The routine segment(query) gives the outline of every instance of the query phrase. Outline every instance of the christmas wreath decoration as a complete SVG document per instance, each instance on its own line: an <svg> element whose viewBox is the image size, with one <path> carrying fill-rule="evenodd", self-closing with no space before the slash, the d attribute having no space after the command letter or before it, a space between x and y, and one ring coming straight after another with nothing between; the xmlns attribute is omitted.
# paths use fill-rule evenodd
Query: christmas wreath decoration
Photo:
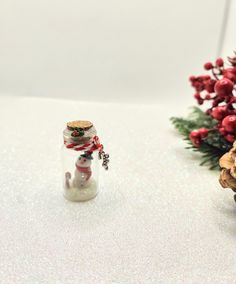
<svg viewBox="0 0 236 284"><path fill-rule="evenodd" d="M187 148L191 149L194 151L202 153L202 160L201 165L207 164L211 170L212 169L219 168L219 159L232 148L233 143L236 139L236 55L236 51L233 57L228 57L227 63L221 58L217 59L214 64L211 62L204 63L204 69L212 73L209 75L191 76L189 80L190 80L192 86L195 90L194 98L197 100L198 105L206 105L205 111L195 106L187 118L174 117L170 118L174 126L189 144Z"/></svg>

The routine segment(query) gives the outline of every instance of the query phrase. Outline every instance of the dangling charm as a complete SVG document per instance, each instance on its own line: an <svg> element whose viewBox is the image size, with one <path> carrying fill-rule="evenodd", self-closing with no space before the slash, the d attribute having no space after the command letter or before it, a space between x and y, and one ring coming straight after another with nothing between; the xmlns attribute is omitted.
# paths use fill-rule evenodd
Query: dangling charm
<svg viewBox="0 0 236 284"><path fill-rule="evenodd" d="M104 170L108 170L108 164L110 160L109 159L109 154L107 154L102 150L100 151L99 152L99 157L100 161L102 159L103 161L102 166L106 169Z"/></svg>

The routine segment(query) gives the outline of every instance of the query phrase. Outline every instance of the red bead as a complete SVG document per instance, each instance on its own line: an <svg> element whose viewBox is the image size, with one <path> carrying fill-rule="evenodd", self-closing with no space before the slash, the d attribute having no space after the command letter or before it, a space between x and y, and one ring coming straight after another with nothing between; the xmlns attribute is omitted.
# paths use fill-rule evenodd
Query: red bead
<svg viewBox="0 0 236 284"><path fill-rule="evenodd" d="M228 132L232 133L236 133L236 115L229 115L225 117L222 122L222 127Z"/></svg>
<svg viewBox="0 0 236 284"><path fill-rule="evenodd" d="M207 136L209 132L209 130L205 128L200 128L198 131L201 137L203 138Z"/></svg>
<svg viewBox="0 0 236 284"><path fill-rule="evenodd" d="M207 70L211 70L213 67L212 63L210 62L208 62L204 64L204 69Z"/></svg>
<svg viewBox="0 0 236 284"><path fill-rule="evenodd" d="M215 85L214 89L217 94L218 95L223 96L231 94L233 89L233 85L232 81L226 78L224 78L222 79L217 81Z"/></svg>
<svg viewBox="0 0 236 284"><path fill-rule="evenodd" d="M228 113L227 108L226 106L218 106L216 107L215 107L211 113L211 116L217 120L221 120L226 116L227 116Z"/></svg>
<svg viewBox="0 0 236 284"><path fill-rule="evenodd" d="M216 66L221 67L224 65L224 62L222 58L218 58L216 61Z"/></svg>

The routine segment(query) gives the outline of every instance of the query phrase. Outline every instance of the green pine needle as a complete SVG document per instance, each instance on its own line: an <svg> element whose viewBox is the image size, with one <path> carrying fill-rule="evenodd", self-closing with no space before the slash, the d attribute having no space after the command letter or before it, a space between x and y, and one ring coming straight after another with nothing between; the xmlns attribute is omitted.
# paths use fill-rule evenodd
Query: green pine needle
<svg viewBox="0 0 236 284"><path fill-rule="evenodd" d="M191 149L193 151L202 153L202 160L200 165L207 165L211 169L219 169L218 161L220 157L224 154L229 151L233 144L225 140L224 138L218 131L210 132L207 137L202 140L200 147L195 147L191 142L189 138L190 131L196 130L203 127L209 129L213 128L217 125L217 121L197 107L193 107L190 115L186 118L172 117L171 120L174 126L183 137L183 138L188 144L187 149Z"/></svg>

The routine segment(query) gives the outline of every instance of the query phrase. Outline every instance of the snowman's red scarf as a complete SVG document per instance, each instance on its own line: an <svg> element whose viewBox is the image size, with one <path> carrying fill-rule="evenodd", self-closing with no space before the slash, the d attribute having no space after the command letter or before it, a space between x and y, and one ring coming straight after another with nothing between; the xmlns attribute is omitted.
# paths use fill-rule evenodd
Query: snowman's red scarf
<svg viewBox="0 0 236 284"><path fill-rule="evenodd" d="M103 149L103 145L101 144L98 136L94 136L89 142L82 145L80 144L67 142L65 139L64 142L65 146L69 149L74 149L72 150L79 151L92 152L96 150L102 151Z"/></svg>
<svg viewBox="0 0 236 284"><path fill-rule="evenodd" d="M78 171L86 174L87 176L86 177L86 181L91 177L92 173L91 168L89 167L81 167L76 164L76 167Z"/></svg>
<svg viewBox="0 0 236 284"><path fill-rule="evenodd" d="M65 143L66 148L71 149L77 151L83 151L92 153L94 151L98 150L99 152L99 159L103 159L103 166L107 171L108 167L107 165L109 161L108 159L108 155L106 154L105 153L103 149L103 145L101 144L98 136L95 136L89 140L89 142L82 145L78 143L72 143L69 141L64 140L64 145Z"/></svg>

